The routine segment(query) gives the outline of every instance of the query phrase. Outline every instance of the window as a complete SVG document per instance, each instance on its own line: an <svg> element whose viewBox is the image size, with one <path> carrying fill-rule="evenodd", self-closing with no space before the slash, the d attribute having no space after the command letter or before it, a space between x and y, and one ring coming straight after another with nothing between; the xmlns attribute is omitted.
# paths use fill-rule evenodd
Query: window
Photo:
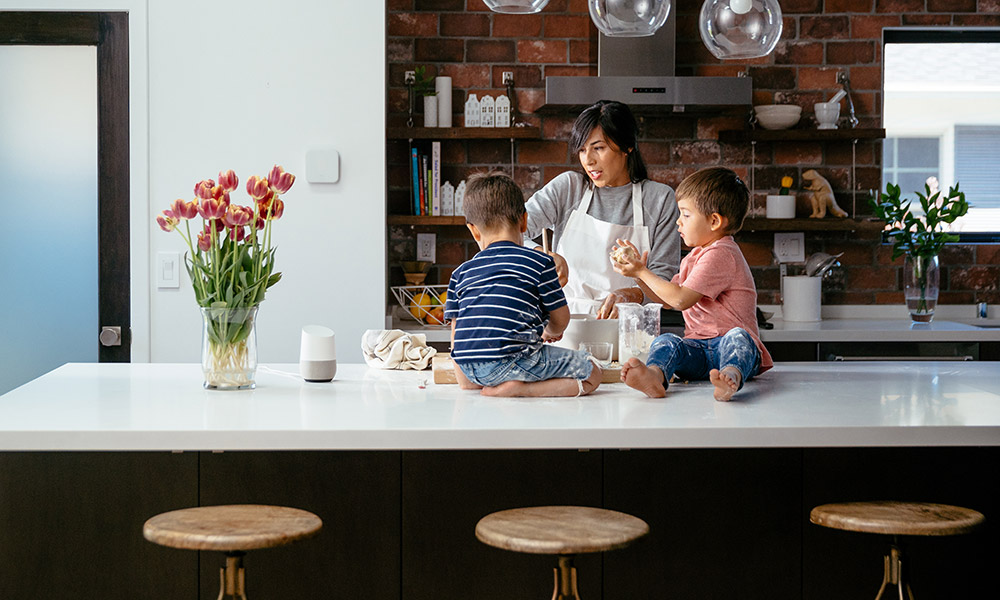
<svg viewBox="0 0 1000 600"><path fill-rule="evenodd" d="M936 27L930 29L908 28L888 28L884 30L884 122L886 134L883 150L883 189L886 182L899 184L905 197L916 200L915 191L923 192L927 177L936 176L945 191L958 182L971 207L968 215L956 222L953 228L967 242L1000 242L1000 28L957 29Z"/></svg>

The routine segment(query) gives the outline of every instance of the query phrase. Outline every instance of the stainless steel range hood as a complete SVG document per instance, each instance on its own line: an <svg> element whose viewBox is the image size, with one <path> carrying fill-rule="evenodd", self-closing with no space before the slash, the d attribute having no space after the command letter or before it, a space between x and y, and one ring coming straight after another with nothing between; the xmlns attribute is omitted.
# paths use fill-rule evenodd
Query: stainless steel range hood
<svg viewBox="0 0 1000 600"><path fill-rule="evenodd" d="M621 101L633 107L646 106L674 112L698 112L724 109L730 107L749 107L752 103L752 80L748 77L675 77L675 15L671 15L666 24L651 37L609 37L599 34L598 76L555 76L546 78L546 97L545 108L581 109L601 99Z"/></svg>

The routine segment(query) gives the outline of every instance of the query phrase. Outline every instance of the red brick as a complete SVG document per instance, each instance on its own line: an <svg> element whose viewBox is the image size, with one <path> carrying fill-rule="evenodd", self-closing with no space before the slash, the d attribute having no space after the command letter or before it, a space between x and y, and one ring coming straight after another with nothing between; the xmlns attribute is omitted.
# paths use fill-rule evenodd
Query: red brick
<svg viewBox="0 0 1000 600"><path fill-rule="evenodd" d="M741 64L737 65L724 63L723 64L703 65L695 67L694 75L699 76L712 76L735 77L745 71L745 65Z"/></svg>
<svg viewBox="0 0 1000 600"><path fill-rule="evenodd" d="M514 62L516 57L514 41L477 40L469 40L467 44L467 53L466 62L485 62L489 63L502 62Z"/></svg>
<svg viewBox="0 0 1000 600"><path fill-rule="evenodd" d="M387 40L387 63L406 62L412 62L414 53L414 41L410 38L404 39L391 39Z"/></svg>
<svg viewBox="0 0 1000 600"><path fill-rule="evenodd" d="M822 144L818 142L790 142L776 145L774 151L775 163L779 165L821 165L823 156Z"/></svg>
<svg viewBox="0 0 1000 600"><path fill-rule="evenodd" d="M1000 267L992 266L975 266L966 268L949 268L949 279L950 289L955 290L965 289L996 292L1000 289Z"/></svg>
<svg viewBox="0 0 1000 600"><path fill-rule="evenodd" d="M468 162L474 165L480 165L484 164L494 166L510 165L510 149L509 142L505 140L478 140L468 146Z"/></svg>
<svg viewBox="0 0 1000 600"><path fill-rule="evenodd" d="M596 76L596 64L598 56L598 46L596 42L576 40L570 40L569 44L570 52L570 63L586 63L594 66L592 74Z"/></svg>
<svg viewBox="0 0 1000 600"><path fill-rule="evenodd" d="M563 164L567 162L569 153L566 142L558 141L524 141L518 145L517 152L517 162L523 164Z"/></svg>
<svg viewBox="0 0 1000 600"><path fill-rule="evenodd" d="M694 137L695 131L695 124L691 119L675 118L659 118L647 119L639 115L640 134L640 138L661 139L690 138Z"/></svg>
<svg viewBox="0 0 1000 600"><path fill-rule="evenodd" d="M903 305L905 301L903 294L900 290L899 292L879 292L875 294L875 303L881 305Z"/></svg>
<svg viewBox="0 0 1000 600"><path fill-rule="evenodd" d="M1000 26L1000 15L954 15L953 22L955 26L991 26L993 27Z"/></svg>
<svg viewBox="0 0 1000 600"><path fill-rule="evenodd" d="M490 33L490 21L488 15L480 15L460 13L443 13L440 18L440 30L442 36L465 36L488 37Z"/></svg>
<svg viewBox="0 0 1000 600"><path fill-rule="evenodd" d="M873 0L825 0L823 11L824 14L837 13L866 13L872 11L874 2Z"/></svg>
<svg viewBox="0 0 1000 600"><path fill-rule="evenodd" d="M542 175L542 169L536 165L517 165L515 168L514 177L515 181L524 192L525 198L530 198L531 195L543 186Z"/></svg>
<svg viewBox="0 0 1000 600"><path fill-rule="evenodd" d="M785 14L782 20L782 38L791 40L799 38L798 20L797 18L789 16Z"/></svg>
<svg viewBox="0 0 1000 600"><path fill-rule="evenodd" d="M640 152L643 159L647 166L658 165L669 165L671 162L671 147L669 141L647 141L639 143Z"/></svg>
<svg viewBox="0 0 1000 600"><path fill-rule="evenodd" d="M750 266L772 266L772 248L765 244L745 242L740 242L739 245L745 259Z"/></svg>
<svg viewBox="0 0 1000 600"><path fill-rule="evenodd" d="M1000 245L978 245L975 251L977 264L990 264L995 265L1000 264Z"/></svg>
<svg viewBox="0 0 1000 600"><path fill-rule="evenodd" d="M831 254L837 254L844 253L838 260L845 266L871 266L874 264L873 255L873 248L870 243L844 242L826 243L825 251Z"/></svg>
<svg viewBox="0 0 1000 600"><path fill-rule="evenodd" d="M775 290L780 289L780 272L778 268L752 268L751 270L755 280L761 288Z"/></svg>
<svg viewBox="0 0 1000 600"><path fill-rule="evenodd" d="M394 89L387 92L387 109L392 112L408 111L408 92L403 89Z"/></svg>
<svg viewBox="0 0 1000 600"><path fill-rule="evenodd" d="M573 123L576 117L562 116L552 116L544 119L542 130L542 139L560 139L567 140L569 139Z"/></svg>
<svg viewBox="0 0 1000 600"><path fill-rule="evenodd" d="M823 7L822 0L783 0L781 3L781 9L783 14L804 13L819 13L823 12Z"/></svg>
<svg viewBox="0 0 1000 600"><path fill-rule="evenodd" d="M927 11L934 13L947 13L968 12L975 13L977 8L976 4L976 0L927 0Z"/></svg>
<svg viewBox="0 0 1000 600"><path fill-rule="evenodd" d="M720 60L715 58L700 39L687 42L683 42L679 41L675 46L675 62L677 66L697 64L711 64L716 63Z"/></svg>
<svg viewBox="0 0 1000 600"><path fill-rule="evenodd" d="M407 36L430 37L437 35L438 29L438 15L422 13L391 13L387 15L387 36Z"/></svg>
<svg viewBox="0 0 1000 600"><path fill-rule="evenodd" d="M568 47L566 41L530 40L521 40L517 42L517 61L524 63L566 63L568 59Z"/></svg>
<svg viewBox="0 0 1000 600"><path fill-rule="evenodd" d="M977 11L980 13L1000 13L1000 0L978 0L978 4Z"/></svg>
<svg viewBox="0 0 1000 600"><path fill-rule="evenodd" d="M800 25L801 30L799 36L800 39L818 39L822 40L839 39L844 39L849 37L849 20L847 16L812 16L801 18Z"/></svg>
<svg viewBox="0 0 1000 600"><path fill-rule="evenodd" d="M720 116L718 117L706 117L698 119L696 126L696 138L701 139L718 140L719 131L726 130L736 130L744 128L747 121L746 116Z"/></svg>
<svg viewBox="0 0 1000 600"><path fill-rule="evenodd" d="M592 67L588 66L568 66L546 65L544 67L545 76L592 76L596 75L596 66Z"/></svg>
<svg viewBox="0 0 1000 600"><path fill-rule="evenodd" d="M798 89L807 90L829 90L832 88L840 89L837 83L837 74L840 69L839 67L828 67L808 68L804 67L798 69Z"/></svg>
<svg viewBox="0 0 1000 600"><path fill-rule="evenodd" d="M684 178L694 173L698 167L688 167L674 166L670 167L662 166L653 166L648 168L649 179L663 183L670 186L675 189Z"/></svg>
<svg viewBox="0 0 1000 600"><path fill-rule="evenodd" d="M750 69L750 75L753 81L754 87L760 89L796 89L796 84L795 69L787 67L755 67Z"/></svg>
<svg viewBox="0 0 1000 600"><path fill-rule="evenodd" d="M823 60L824 51L822 43L816 42L803 42L790 40L780 42L773 53L775 64L807 65L818 64L822 64Z"/></svg>
<svg viewBox="0 0 1000 600"><path fill-rule="evenodd" d="M939 255L939 259L942 266L971 265L975 262L974 258L975 254L974 247L966 244L947 244L942 250Z"/></svg>
<svg viewBox="0 0 1000 600"><path fill-rule="evenodd" d="M854 163L859 164L868 165L873 164L875 153L875 147L873 143L861 141L856 145L856 158L852 160L852 148L853 144L849 143L835 144L827 144L824 163L830 165L850 165Z"/></svg>
<svg viewBox="0 0 1000 600"><path fill-rule="evenodd" d="M672 144L672 162L676 162L682 164L689 164L712 165L718 164L720 156L720 150L717 142L709 141L674 141Z"/></svg>
<svg viewBox="0 0 1000 600"><path fill-rule="evenodd" d="M855 39L868 39L881 40L883 27L895 27L901 25L901 16L897 15L855 15L851 17L851 37Z"/></svg>
<svg viewBox="0 0 1000 600"><path fill-rule="evenodd" d="M751 160L751 149L749 144L742 143L736 144L720 143L720 160L722 165L750 164ZM749 186L749 177L747 181Z"/></svg>
<svg viewBox="0 0 1000 600"><path fill-rule="evenodd" d="M951 24L951 15L931 14L902 14L903 25L947 25Z"/></svg>
<svg viewBox="0 0 1000 600"><path fill-rule="evenodd" d="M851 83L852 90L882 90L882 79L881 66L851 66L848 73Z"/></svg>
<svg viewBox="0 0 1000 600"><path fill-rule="evenodd" d="M542 29L542 14L521 15L501 14L493 14L493 37L508 37L525 38L540 37Z"/></svg>
<svg viewBox="0 0 1000 600"><path fill-rule="evenodd" d="M515 88L532 87L536 87L544 85L540 67L536 66L502 65L492 65L492 86L496 88L505 88L503 81L503 72L512 72L514 75L514 80Z"/></svg>
<svg viewBox="0 0 1000 600"><path fill-rule="evenodd" d="M943 304L962 304L966 305L975 303L975 294L970 291L961 292L947 291L941 291L939 295L938 304L939 306Z"/></svg>
<svg viewBox="0 0 1000 600"><path fill-rule="evenodd" d="M467 260L465 248L465 244L460 242L438 242L436 245L436 262L440 264L449 265L459 265Z"/></svg>
<svg viewBox="0 0 1000 600"><path fill-rule="evenodd" d="M852 267L847 269L848 287L853 290L889 290L898 289L897 276L897 269L890 267Z"/></svg>
<svg viewBox="0 0 1000 600"><path fill-rule="evenodd" d="M464 163L467 159L465 143L456 142L454 143L446 143L442 144L442 162L447 168L447 165L455 165ZM455 118L454 123L461 123L461 118Z"/></svg>
<svg viewBox="0 0 1000 600"><path fill-rule="evenodd" d="M559 38L585 38L589 37L593 22L588 15L577 16L575 15L547 15L544 20L544 35L546 39Z"/></svg>
<svg viewBox="0 0 1000 600"><path fill-rule="evenodd" d="M876 248L876 264L883 265L894 265L899 267L903 266L904 261L903 257L896 258L894 261L892 258L892 246L887 244L880 244Z"/></svg>
<svg viewBox="0 0 1000 600"><path fill-rule="evenodd" d="M463 89L493 87L491 77L490 66L481 64L451 64L441 65L440 74L452 77L452 83L453 89Z"/></svg>
<svg viewBox="0 0 1000 600"><path fill-rule="evenodd" d="M845 65L866 64L874 62L876 59L875 42L869 41L851 41L847 42L829 42L826 47L827 65Z"/></svg>
<svg viewBox="0 0 1000 600"><path fill-rule="evenodd" d="M875 12L880 13L896 13L900 14L915 13L920 13L924 11L924 0L875 0Z"/></svg>
<svg viewBox="0 0 1000 600"><path fill-rule="evenodd" d="M434 38L432 39L422 39L418 38L415 42L415 60L419 62L462 62L464 58L464 45L463 40Z"/></svg>
<svg viewBox="0 0 1000 600"><path fill-rule="evenodd" d="M461 11L466 8L466 4L465 0L415 0L415 6L416 10L425 11L432 11L436 12L443 11Z"/></svg>
<svg viewBox="0 0 1000 600"><path fill-rule="evenodd" d="M413 0L387 0L387 11L391 12L398 11L404 11L413 9Z"/></svg>
<svg viewBox="0 0 1000 600"><path fill-rule="evenodd" d="M588 0L568 0L565 2L566 6L562 10L573 13L588 13ZM551 0L548 6L554 8L554 5L560 0Z"/></svg>
<svg viewBox="0 0 1000 600"><path fill-rule="evenodd" d="M521 111L525 113L535 113L545 102L545 98L544 89L517 90L518 104Z"/></svg>

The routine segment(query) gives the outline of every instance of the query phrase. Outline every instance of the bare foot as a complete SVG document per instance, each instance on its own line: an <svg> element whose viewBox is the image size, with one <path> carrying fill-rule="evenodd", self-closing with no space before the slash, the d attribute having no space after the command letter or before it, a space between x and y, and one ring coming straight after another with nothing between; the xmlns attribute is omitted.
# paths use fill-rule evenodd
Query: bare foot
<svg viewBox="0 0 1000 600"><path fill-rule="evenodd" d="M660 398L665 397L666 388L664 384L664 376L658 367L648 367L636 358L632 357L622 366L621 379L628 386L639 391L652 398Z"/></svg>
<svg viewBox="0 0 1000 600"><path fill-rule="evenodd" d="M742 376L738 369L734 367L728 366L723 368L721 372L715 368L710 371L710 379L715 388L714 394L715 400L726 402L730 400L739 387Z"/></svg>

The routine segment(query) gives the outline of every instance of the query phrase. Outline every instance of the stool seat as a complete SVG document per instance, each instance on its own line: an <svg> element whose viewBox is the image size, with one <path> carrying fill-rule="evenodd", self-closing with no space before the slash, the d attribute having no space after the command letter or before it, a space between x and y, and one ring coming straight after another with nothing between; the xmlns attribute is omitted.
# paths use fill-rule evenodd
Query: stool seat
<svg viewBox="0 0 1000 600"><path fill-rule="evenodd" d="M323 525L319 517L308 511L287 507L263 505L221 505L188 508L162 513L147 520L143 527L143 536L150 542L174 548L194 550L242 551L283 546L316 534Z"/></svg>
<svg viewBox="0 0 1000 600"><path fill-rule="evenodd" d="M598 508L575 506L540 506L503 510L483 517L478 523L475 530L477 539L486 544L506 550L534 554L567 555L600 552L621 548L648 533L649 527L642 519L620 512Z"/></svg>
<svg viewBox="0 0 1000 600"><path fill-rule="evenodd" d="M971 509L943 504L885 501L871 502L851 502L820 505L812 509L809 519L812 523L831 528L859 532L895 535L940 536L956 535L968 533L983 523L985 519L981 513Z"/></svg>

